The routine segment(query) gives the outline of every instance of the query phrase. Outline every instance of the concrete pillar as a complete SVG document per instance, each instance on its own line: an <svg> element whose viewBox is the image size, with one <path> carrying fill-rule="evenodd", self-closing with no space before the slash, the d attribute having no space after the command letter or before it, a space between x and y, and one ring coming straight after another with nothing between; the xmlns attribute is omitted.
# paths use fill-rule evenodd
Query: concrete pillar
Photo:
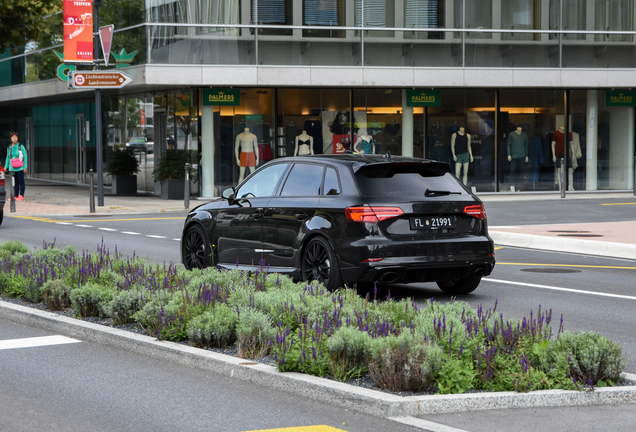
<svg viewBox="0 0 636 432"><path fill-rule="evenodd" d="M216 190L214 186L214 107L203 105L201 111L201 137L202 141L201 156L201 192L202 196L207 198L217 196Z"/></svg>
<svg viewBox="0 0 636 432"><path fill-rule="evenodd" d="M413 107L407 105L407 91L402 89L402 156L406 156L413 157L413 140L414 130Z"/></svg>
<svg viewBox="0 0 636 432"><path fill-rule="evenodd" d="M598 118L599 114L598 105L598 90L587 90L587 124L586 151L586 190L598 190L598 165L597 161L598 151Z"/></svg>

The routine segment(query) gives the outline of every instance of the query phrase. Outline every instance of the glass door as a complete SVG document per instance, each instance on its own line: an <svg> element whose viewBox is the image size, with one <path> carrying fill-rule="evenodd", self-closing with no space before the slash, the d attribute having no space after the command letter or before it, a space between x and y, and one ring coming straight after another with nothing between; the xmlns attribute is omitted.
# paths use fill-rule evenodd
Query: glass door
<svg viewBox="0 0 636 432"><path fill-rule="evenodd" d="M82 113L76 115L76 143L75 141L76 149L76 156L75 160L76 164L76 182L79 184L86 183L86 143L87 139L86 132L86 123L84 114Z"/></svg>
<svg viewBox="0 0 636 432"><path fill-rule="evenodd" d="M25 141L25 145L27 154L31 161L35 161L33 150L34 150L33 141L33 120L30 116L25 119L25 134L26 132ZM27 167L27 176L32 177L33 175L33 169L34 163L29 163Z"/></svg>

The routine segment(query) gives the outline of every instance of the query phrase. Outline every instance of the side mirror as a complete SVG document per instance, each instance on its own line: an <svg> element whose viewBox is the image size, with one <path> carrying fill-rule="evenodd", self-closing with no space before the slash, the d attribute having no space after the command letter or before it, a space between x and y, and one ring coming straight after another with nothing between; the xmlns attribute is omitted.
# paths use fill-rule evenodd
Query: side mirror
<svg viewBox="0 0 636 432"><path fill-rule="evenodd" d="M224 190L223 189L222 196L223 198L231 202L234 200L235 196L235 189L232 187L231 187Z"/></svg>

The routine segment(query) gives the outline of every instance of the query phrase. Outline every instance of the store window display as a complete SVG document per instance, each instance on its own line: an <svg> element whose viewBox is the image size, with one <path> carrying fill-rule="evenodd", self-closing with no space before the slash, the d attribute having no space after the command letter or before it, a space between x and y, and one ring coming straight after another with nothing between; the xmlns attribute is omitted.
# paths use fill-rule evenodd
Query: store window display
<svg viewBox="0 0 636 432"><path fill-rule="evenodd" d="M580 135L576 132L570 132L568 135L569 152L567 161L568 171L568 190L573 191L574 190L574 172L578 167L578 159L582 157L580 141ZM561 189L561 167L560 160L564 157L565 151L565 127L560 125L559 130L553 133L551 142L552 148L553 160L555 163L555 173L559 189Z"/></svg>
<svg viewBox="0 0 636 432"><path fill-rule="evenodd" d="M307 131L303 130L301 134L295 137L295 145L294 156L299 156L311 154L312 156L314 153L313 146L314 140L312 136L308 135Z"/></svg>
<svg viewBox="0 0 636 432"><path fill-rule="evenodd" d="M235 151L236 161L240 171L238 182L239 184L245 178L246 168L250 168L248 173L254 171L259 162L259 154L258 139L256 135L250 132L250 128L244 128L244 131L236 136L235 145Z"/></svg>
<svg viewBox="0 0 636 432"><path fill-rule="evenodd" d="M510 176L511 184L514 188L513 191L519 191L523 181L523 176L525 164L529 161L528 154L528 136L522 129L522 127L516 127L515 131L509 134L507 140L507 158L510 163Z"/></svg>
<svg viewBox="0 0 636 432"><path fill-rule="evenodd" d="M354 150L359 153L368 154L375 154L375 148L372 136L368 134L366 129L361 129L354 146Z"/></svg>
<svg viewBox="0 0 636 432"><path fill-rule="evenodd" d="M469 163L473 162L474 159L472 154L471 143L471 135L467 133L464 127L459 127L458 131L452 134L451 139L451 149L453 158L456 163L455 167L456 177L462 180L464 184L468 184L468 175ZM463 178L461 177L463 170Z"/></svg>

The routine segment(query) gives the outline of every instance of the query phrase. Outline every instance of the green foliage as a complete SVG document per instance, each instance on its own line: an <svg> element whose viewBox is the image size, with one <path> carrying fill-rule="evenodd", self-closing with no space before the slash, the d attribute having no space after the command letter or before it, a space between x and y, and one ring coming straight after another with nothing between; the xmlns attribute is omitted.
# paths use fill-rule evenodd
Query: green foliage
<svg viewBox="0 0 636 432"><path fill-rule="evenodd" d="M271 342L276 336L276 331L271 324L269 316L259 311L253 309L241 310L236 329L238 352L238 357L256 359L267 355Z"/></svg>
<svg viewBox="0 0 636 432"><path fill-rule="evenodd" d="M160 182L167 179L185 179L185 164L190 162L189 154L185 151L177 150L170 150L162 154L160 161L157 163L155 168L152 173L153 179L156 182ZM194 169L191 168L190 175L192 177L195 173Z"/></svg>
<svg viewBox="0 0 636 432"><path fill-rule="evenodd" d="M88 283L78 288L72 289L70 297L74 315L78 317L87 317L96 316L103 317L107 316L105 309L106 304L111 301L115 293L114 289L95 283Z"/></svg>
<svg viewBox="0 0 636 432"><path fill-rule="evenodd" d="M329 356L325 345L327 337L324 332L320 327L304 321L303 326L299 326L293 333L288 327L282 334L280 326L276 339L282 342L274 346L275 356L278 363L278 370L282 372L289 371L301 372L317 376L326 376L329 372Z"/></svg>
<svg viewBox="0 0 636 432"><path fill-rule="evenodd" d="M179 316L183 306L183 298L181 293L164 290L160 290L152 294L152 297L147 293L141 293L146 299L139 311L133 313L133 319L143 327L147 332L156 337L165 327L162 317L169 316Z"/></svg>
<svg viewBox="0 0 636 432"><path fill-rule="evenodd" d="M117 293L105 308L105 313L113 319L113 326L115 326L134 322L133 315L140 310L141 304L140 293L132 290L124 290Z"/></svg>
<svg viewBox="0 0 636 432"><path fill-rule="evenodd" d="M12 54L18 54L17 47L23 47L27 41L40 39L41 35L50 33L50 30L42 18L61 10L61 2L55 2L39 0L11 0L0 2L0 43L1 51L11 49Z"/></svg>
<svg viewBox="0 0 636 432"><path fill-rule="evenodd" d="M412 333L407 331L398 336L389 336L375 341L373 349L373 360L369 365L369 375L379 387L392 391L409 391L418 392L428 387L442 366L444 355L440 347L436 345L430 344L426 341L416 338Z"/></svg>
<svg viewBox="0 0 636 432"><path fill-rule="evenodd" d="M139 172L139 163L136 157L133 149L127 148L115 149L112 153L107 165L107 172L111 175L132 175Z"/></svg>
<svg viewBox="0 0 636 432"><path fill-rule="evenodd" d="M0 244L0 250L7 251L12 255L19 254L25 254L29 253L28 247L21 242L17 240L11 240L4 243Z"/></svg>
<svg viewBox="0 0 636 432"><path fill-rule="evenodd" d="M221 348L230 345L235 342L236 327L238 323L238 315L234 309L224 304L217 304L210 310L206 311L190 320L187 325L187 334L193 346L201 348L211 348L209 347Z"/></svg>
<svg viewBox="0 0 636 432"><path fill-rule="evenodd" d="M336 380L342 381L363 376L368 372L368 366L373 348L373 340L369 334L353 327L341 327L327 340L326 345L330 361L329 365L331 373Z"/></svg>
<svg viewBox="0 0 636 432"><path fill-rule="evenodd" d="M472 388L472 384L476 377L476 374L471 363L462 362L462 361L454 357L448 358L439 371L436 381L439 389L439 394L459 394L464 393Z"/></svg>
<svg viewBox="0 0 636 432"><path fill-rule="evenodd" d="M11 276L10 274L6 273L0 273L0 292L5 295L9 297L23 297L27 288L29 281L24 277L20 275Z"/></svg>
<svg viewBox="0 0 636 432"><path fill-rule="evenodd" d="M626 361L622 354L622 349L619 345L596 332L579 333L563 332L547 347L542 364L546 370L558 369L559 361L562 363L565 357L569 364L569 373L578 383L594 385L601 381L605 382L609 381L616 382L620 380L620 374L625 366Z"/></svg>
<svg viewBox="0 0 636 432"><path fill-rule="evenodd" d="M63 310L71 306L70 298L71 288L63 279L57 279L55 280L51 280L44 283L41 290L44 298L44 301L49 309L54 310Z"/></svg>
<svg viewBox="0 0 636 432"><path fill-rule="evenodd" d="M40 286L30 279L26 284L23 296L25 299L33 303L39 303L43 301L43 293Z"/></svg>

